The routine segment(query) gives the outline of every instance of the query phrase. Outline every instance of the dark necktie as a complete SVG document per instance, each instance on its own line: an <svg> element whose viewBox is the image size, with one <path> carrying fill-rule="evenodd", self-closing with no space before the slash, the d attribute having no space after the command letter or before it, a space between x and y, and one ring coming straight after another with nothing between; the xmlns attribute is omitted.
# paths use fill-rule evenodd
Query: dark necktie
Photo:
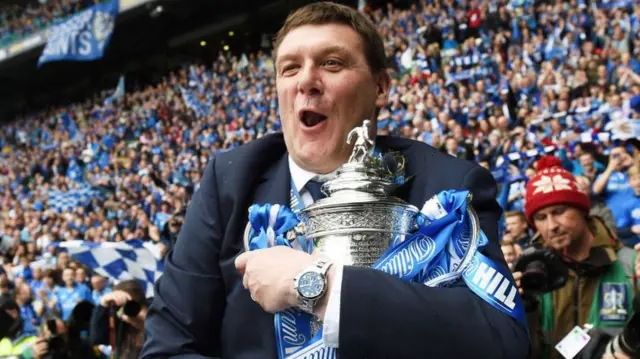
<svg viewBox="0 0 640 359"><path fill-rule="evenodd" d="M311 179L305 186L305 187L310 194L314 201L315 202L321 199L326 197L327 196L323 194L321 190L321 186L323 185L323 182L320 182L314 179Z"/></svg>

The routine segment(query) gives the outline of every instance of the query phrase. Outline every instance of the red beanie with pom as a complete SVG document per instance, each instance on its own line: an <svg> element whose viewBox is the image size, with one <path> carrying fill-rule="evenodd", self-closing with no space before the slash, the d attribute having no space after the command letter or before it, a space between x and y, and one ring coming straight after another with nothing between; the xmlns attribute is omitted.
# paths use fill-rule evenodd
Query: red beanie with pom
<svg viewBox="0 0 640 359"><path fill-rule="evenodd" d="M577 183L575 177L569 172L562 168L562 163L559 158L552 156L544 156L538 162L536 166L536 175L531 178L527 184L526 188L525 205L525 215L529 223L533 224L532 217L539 210L548 206L560 204L568 204L579 209L589 212L591 207L589 197L578 189Z"/></svg>

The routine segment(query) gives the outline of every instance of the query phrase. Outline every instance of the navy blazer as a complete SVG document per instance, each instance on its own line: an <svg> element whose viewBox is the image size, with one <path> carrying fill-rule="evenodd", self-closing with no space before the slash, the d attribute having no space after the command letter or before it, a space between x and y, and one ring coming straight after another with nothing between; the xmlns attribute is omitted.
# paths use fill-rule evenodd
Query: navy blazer
<svg viewBox="0 0 640 359"><path fill-rule="evenodd" d="M248 220L248 207L254 203L272 203L289 204L290 178L285 144L282 134L272 134L212 158L205 169L200 188L194 195L174 249L167 255L164 273L155 285L155 298L147 315L146 330L147 336L141 358L277 358L275 340L273 315L265 312L251 299L248 291L243 288L241 275L235 269L234 260L243 250L243 232ZM494 308L463 285L451 288L433 288L402 281L382 272L368 268L345 267L343 273L338 352L339 358L403 358L518 359L528 357L529 341L527 331L512 318ZM497 238L497 226L502 211L496 201L496 184L489 171L469 161L464 161L442 153L423 143L402 138L379 136L376 141L383 151L396 150L406 157L406 174L413 177L401 197L419 208L432 196L446 189L469 189L473 194L473 204L489 242L483 253L507 269Z"/></svg>

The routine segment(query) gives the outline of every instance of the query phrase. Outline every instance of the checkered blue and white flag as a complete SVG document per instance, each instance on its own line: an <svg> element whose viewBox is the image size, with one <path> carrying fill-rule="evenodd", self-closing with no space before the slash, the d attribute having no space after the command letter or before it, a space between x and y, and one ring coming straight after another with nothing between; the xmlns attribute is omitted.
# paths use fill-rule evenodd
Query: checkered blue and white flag
<svg viewBox="0 0 640 359"><path fill-rule="evenodd" d="M80 206L84 207L90 204L92 200L98 196L100 193L89 184L79 185L79 188L74 188L67 191L50 190L47 205L56 209L57 212L61 213L72 210Z"/></svg>
<svg viewBox="0 0 640 359"><path fill-rule="evenodd" d="M139 281L148 298L153 296L153 286L155 282L162 274L164 265L156 251L152 248L152 244L138 240L131 240L123 242L108 242L100 243L77 240L76 241L56 242L51 244L62 250L68 252L72 258L99 274L107 277L116 284L121 281L135 279Z"/></svg>

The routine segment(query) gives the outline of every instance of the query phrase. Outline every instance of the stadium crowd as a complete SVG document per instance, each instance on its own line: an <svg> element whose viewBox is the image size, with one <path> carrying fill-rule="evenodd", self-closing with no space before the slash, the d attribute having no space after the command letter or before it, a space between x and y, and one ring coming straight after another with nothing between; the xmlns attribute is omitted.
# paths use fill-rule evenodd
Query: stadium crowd
<svg viewBox="0 0 640 359"><path fill-rule="evenodd" d="M638 162L636 142L613 139L622 122L640 119L640 56L640 8L635 1L610 2L503 0L422 1L413 1L409 7L362 8L375 21L385 41L393 84L389 102L378 117L378 133L406 136L425 142L451 155L478 162L492 170L500 186L499 202L506 212L504 240L524 248L532 234L522 213L526 181L535 175L535 161L541 154L553 152L562 159L564 168L576 175L592 199L593 210L604 217L628 247L640 242L640 180L630 180L626 169ZM180 227L185 207L199 184L201 173L210 157L280 129L272 59L263 50L245 55L222 52L212 64L188 64L168 75L160 82L106 101L90 100L26 115L0 128L0 252L3 262L0 292L17 300L26 331L33 334L47 312L54 311L65 321L76 302L86 299L97 305L109 289L105 278L90 273L50 243L77 240L97 242L140 239L154 244L160 259L173 244ZM82 1L48 1L36 8L0 10L0 44L20 34L36 30L83 6Z"/></svg>

